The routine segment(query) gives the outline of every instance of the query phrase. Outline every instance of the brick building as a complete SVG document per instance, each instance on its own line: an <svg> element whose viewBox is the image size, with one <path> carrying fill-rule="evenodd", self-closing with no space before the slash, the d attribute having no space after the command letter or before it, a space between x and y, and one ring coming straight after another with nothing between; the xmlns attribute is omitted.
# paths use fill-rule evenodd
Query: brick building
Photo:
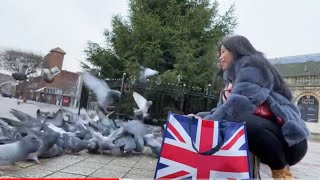
<svg viewBox="0 0 320 180"><path fill-rule="evenodd" d="M52 104L68 106L73 106L74 108L78 104L77 100L77 96L78 92L77 90L79 85L79 74L70 71L62 70L62 68L65 52L61 48L57 47L57 48L51 50L44 58L43 64L45 68L51 68L55 66L59 68L60 73L56 75L53 82L49 83L45 82L41 77L34 78L27 83L28 94L27 99L44 102Z"/></svg>

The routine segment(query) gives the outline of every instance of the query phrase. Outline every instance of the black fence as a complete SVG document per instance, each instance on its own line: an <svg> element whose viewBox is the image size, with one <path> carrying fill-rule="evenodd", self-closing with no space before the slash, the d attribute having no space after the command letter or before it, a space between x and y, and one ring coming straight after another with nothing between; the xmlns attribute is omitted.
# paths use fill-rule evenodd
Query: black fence
<svg viewBox="0 0 320 180"><path fill-rule="evenodd" d="M112 80L108 80L106 81L110 88L120 90L120 92L122 88L122 93L121 97L115 104L118 115L129 118L133 116L133 109L138 107L136 104L132 95L133 92L137 92L148 100L151 100L153 103L149 109L150 118L146 120L151 122L151 124L157 124L165 122L165 120L169 111L174 113L185 114L194 113L202 111L210 111L216 104L218 100L218 91L212 89L211 85L209 84L205 87L197 87L189 86L185 84L176 84L153 82L151 81L145 84L140 84L133 82L122 81L121 79L114 79ZM87 105L88 103L87 109L95 109L97 106L95 99L90 92Z"/></svg>

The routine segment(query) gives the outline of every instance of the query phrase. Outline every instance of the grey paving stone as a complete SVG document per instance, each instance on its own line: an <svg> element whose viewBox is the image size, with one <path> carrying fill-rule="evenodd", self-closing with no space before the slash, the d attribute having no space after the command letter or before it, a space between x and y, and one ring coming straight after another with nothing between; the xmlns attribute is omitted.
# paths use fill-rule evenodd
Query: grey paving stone
<svg viewBox="0 0 320 180"><path fill-rule="evenodd" d="M113 166L126 166L130 167L134 166L141 157L142 156L131 156L127 157L118 157L112 160L109 164Z"/></svg>
<svg viewBox="0 0 320 180"><path fill-rule="evenodd" d="M84 175L86 176L92 173L97 170L97 169L85 167L71 166L68 167L64 169L60 170L60 172L70 173L75 174Z"/></svg>
<svg viewBox="0 0 320 180"><path fill-rule="evenodd" d="M39 165L40 164L37 164L31 167L33 167L39 169L51 171L57 171L67 167L68 166L70 165L67 163L58 163L54 161L48 161L50 162L46 162Z"/></svg>
<svg viewBox="0 0 320 180"><path fill-rule="evenodd" d="M115 157L114 156L102 155L94 155L89 157L85 160L87 161L99 163L107 164L112 161Z"/></svg>
<svg viewBox="0 0 320 180"><path fill-rule="evenodd" d="M48 171L36 168L31 167L27 167L29 168L22 169L16 172L14 172L6 175L9 175L7 176L20 177L31 177L38 178L46 176L53 173L52 171Z"/></svg>
<svg viewBox="0 0 320 180"><path fill-rule="evenodd" d="M260 172L260 175L261 179L267 179L272 178L270 176L263 172Z"/></svg>
<svg viewBox="0 0 320 180"><path fill-rule="evenodd" d="M263 174L265 174L265 177L270 177L271 178L272 177L272 173L270 169L267 165L260 163L260 176L262 171Z"/></svg>
<svg viewBox="0 0 320 180"><path fill-rule="evenodd" d="M151 157L156 158L156 156L152 151L150 147L145 147L143 151L143 156Z"/></svg>
<svg viewBox="0 0 320 180"><path fill-rule="evenodd" d="M126 175L125 177L131 177L135 176L133 177L146 178L150 178L154 177L154 173L156 172L153 171L144 169L136 168L132 168Z"/></svg>
<svg viewBox="0 0 320 180"><path fill-rule="evenodd" d="M100 170L112 171L117 172L124 172L124 173L128 172L131 168L132 167L122 166L118 166L109 164L105 166Z"/></svg>
<svg viewBox="0 0 320 180"><path fill-rule="evenodd" d="M88 157L75 156L65 155L64 156L60 156L55 158L52 158L52 160L50 162L57 164L71 165L81 161L85 159L86 158Z"/></svg>
<svg viewBox="0 0 320 180"><path fill-rule="evenodd" d="M154 171L156 168L156 166L158 159L154 157L143 157L137 162L138 163L133 166L136 168L140 168Z"/></svg>
<svg viewBox="0 0 320 180"><path fill-rule="evenodd" d="M1 176L0 179L9 178L16 178L13 176Z"/></svg>
<svg viewBox="0 0 320 180"><path fill-rule="evenodd" d="M88 153L87 154L87 150L84 150L77 153L79 154L76 155L69 155L72 156L80 156L86 158L92 155Z"/></svg>
<svg viewBox="0 0 320 180"><path fill-rule="evenodd" d="M89 177L102 178L117 178L121 177L120 178L124 176L126 173L127 172L111 171L103 169L100 169L89 175Z"/></svg>
<svg viewBox="0 0 320 180"><path fill-rule="evenodd" d="M45 177L46 178L84 178L87 176L77 174L73 174L60 172L57 172L55 173Z"/></svg>
<svg viewBox="0 0 320 180"><path fill-rule="evenodd" d="M113 166L109 164L89 175L90 177L94 177L101 178L106 177L110 178L115 177L122 177L126 174L127 174L131 167L119 166Z"/></svg>
<svg viewBox="0 0 320 180"><path fill-rule="evenodd" d="M12 166L8 167L10 169L5 170L0 170L0 176L2 174L3 175L7 175L18 171L22 169L23 169L23 168L16 166Z"/></svg>
<svg viewBox="0 0 320 180"><path fill-rule="evenodd" d="M100 168L104 166L105 166L105 164L96 162L89 161L87 160L83 160L85 161L81 161L73 165L73 166L82 167L86 167L96 169Z"/></svg>

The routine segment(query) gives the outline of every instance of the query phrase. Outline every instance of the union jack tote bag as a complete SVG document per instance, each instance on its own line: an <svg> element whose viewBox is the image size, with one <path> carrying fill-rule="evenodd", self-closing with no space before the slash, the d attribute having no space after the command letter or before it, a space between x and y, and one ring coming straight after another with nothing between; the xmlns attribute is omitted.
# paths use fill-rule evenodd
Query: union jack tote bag
<svg viewBox="0 0 320 180"><path fill-rule="evenodd" d="M154 179L250 179L249 156L248 143L246 133L245 124L241 123L222 121L218 121L198 119L176 114L169 113L166 125L162 147L155 173Z"/></svg>

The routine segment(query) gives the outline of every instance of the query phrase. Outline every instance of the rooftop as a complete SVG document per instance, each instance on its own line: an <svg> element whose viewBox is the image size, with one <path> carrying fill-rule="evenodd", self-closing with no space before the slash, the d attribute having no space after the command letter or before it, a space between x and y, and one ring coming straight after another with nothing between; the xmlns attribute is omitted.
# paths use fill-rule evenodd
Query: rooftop
<svg viewBox="0 0 320 180"><path fill-rule="evenodd" d="M320 53L314 53L316 54L312 54L293 56L284 57L276 58L272 58L268 60L274 65L274 67L277 69L281 76L286 77L308 76L320 76Z"/></svg>
<svg viewBox="0 0 320 180"><path fill-rule="evenodd" d="M290 56L277 58L270 58L269 61L273 64L280 64L297 63L301 63L309 61L320 61L320 53L316 53L314 54L310 54L294 56Z"/></svg>
<svg viewBox="0 0 320 180"><path fill-rule="evenodd" d="M62 48L57 47L53 49L49 52L57 52L62 54L66 54L66 52L61 49Z"/></svg>

